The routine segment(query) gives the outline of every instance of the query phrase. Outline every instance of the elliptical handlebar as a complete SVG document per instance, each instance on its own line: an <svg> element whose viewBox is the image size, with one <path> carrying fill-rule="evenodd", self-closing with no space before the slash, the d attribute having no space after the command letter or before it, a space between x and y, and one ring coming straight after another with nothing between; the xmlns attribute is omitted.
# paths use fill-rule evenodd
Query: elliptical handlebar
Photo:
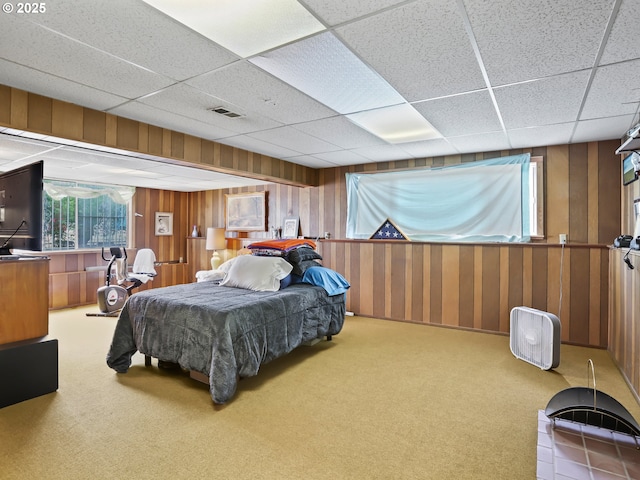
<svg viewBox="0 0 640 480"><path fill-rule="evenodd" d="M111 259L116 258L120 258L124 257L126 261L127 255L126 248L122 247L110 247L110 252L112 256ZM101 255L103 260L108 262L110 259L105 258L104 253L105 249L103 245L101 252Z"/></svg>
<svg viewBox="0 0 640 480"><path fill-rule="evenodd" d="M113 265L117 259L122 258L127 259L126 248L120 247L110 247L111 259L106 259L104 255L105 251L104 245L101 250L101 255L103 260L108 262L106 274L106 285L109 286L111 277L111 270Z"/></svg>

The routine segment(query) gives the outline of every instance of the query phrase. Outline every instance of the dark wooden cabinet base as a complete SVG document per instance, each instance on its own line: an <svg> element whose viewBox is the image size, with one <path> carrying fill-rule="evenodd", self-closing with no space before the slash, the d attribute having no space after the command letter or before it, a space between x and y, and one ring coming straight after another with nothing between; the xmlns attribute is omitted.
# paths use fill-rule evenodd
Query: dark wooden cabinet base
<svg viewBox="0 0 640 480"><path fill-rule="evenodd" d="M44 337L39 339L35 339L0 345L0 408L11 405L46 394L54 392L58 389L58 340Z"/></svg>

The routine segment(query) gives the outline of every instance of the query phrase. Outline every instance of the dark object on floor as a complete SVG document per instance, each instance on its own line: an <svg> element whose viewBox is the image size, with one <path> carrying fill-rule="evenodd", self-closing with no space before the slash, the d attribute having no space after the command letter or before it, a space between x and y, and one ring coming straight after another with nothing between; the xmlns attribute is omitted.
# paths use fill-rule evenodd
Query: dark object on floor
<svg viewBox="0 0 640 480"><path fill-rule="evenodd" d="M158 360L158 368L164 369L167 370L171 370L180 369L180 367L178 363L169 362L160 360Z"/></svg>
<svg viewBox="0 0 640 480"><path fill-rule="evenodd" d="M560 418L575 422L607 429L640 437L640 427L628 411L615 399L600 391L585 387L573 387L562 391L555 395L549 402L544 413L551 419Z"/></svg>
<svg viewBox="0 0 640 480"><path fill-rule="evenodd" d="M559 418L583 424L590 425L640 437L640 427L628 410L612 397L595 389L595 374L593 370L593 362L588 360L594 380L594 388L584 387L573 387L558 392L549 402L545 410L546 416L551 419Z"/></svg>
<svg viewBox="0 0 640 480"><path fill-rule="evenodd" d="M50 393L55 392L58 388L58 340L44 337L39 339L28 340L7 344L0 346L0 408Z"/></svg>

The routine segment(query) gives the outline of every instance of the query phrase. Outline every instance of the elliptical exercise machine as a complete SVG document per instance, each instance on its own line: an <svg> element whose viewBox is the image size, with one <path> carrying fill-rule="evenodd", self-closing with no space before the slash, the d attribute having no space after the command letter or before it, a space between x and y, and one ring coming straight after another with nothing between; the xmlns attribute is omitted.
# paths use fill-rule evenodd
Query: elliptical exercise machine
<svg viewBox="0 0 640 480"><path fill-rule="evenodd" d="M112 269L117 262L120 262L122 268L126 273L126 260L127 258L126 249L122 247L110 247L111 259L105 258L105 251L103 246L101 255L104 261L108 261L106 273L105 285L97 289L97 296L99 311L107 315L111 314L114 315L122 309L126 300L132 289L139 285L132 286L125 288L117 284L111 285Z"/></svg>
<svg viewBox="0 0 640 480"><path fill-rule="evenodd" d="M106 259L104 246L101 253L103 260L108 262L106 273L105 285L98 288L97 293L98 306L101 313L87 313L86 316L117 316L134 289L153 279L157 274L154 267L156 258L152 250L148 249L142 249L138 251L133 267L133 272L128 272L127 253L125 247L110 247L111 259ZM112 270L115 265L115 272L116 284L111 283L114 276ZM127 286L122 286L125 282L129 282Z"/></svg>

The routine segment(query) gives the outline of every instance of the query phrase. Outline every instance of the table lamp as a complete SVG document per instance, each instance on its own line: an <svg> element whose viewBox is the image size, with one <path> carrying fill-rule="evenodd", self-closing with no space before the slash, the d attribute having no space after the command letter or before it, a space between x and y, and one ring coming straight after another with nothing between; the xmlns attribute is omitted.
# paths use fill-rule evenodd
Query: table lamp
<svg viewBox="0 0 640 480"><path fill-rule="evenodd" d="M223 228L218 228L208 227L206 237L206 250L214 250L211 259L211 269L216 271L222 262L217 250L221 250L226 248L225 229Z"/></svg>

